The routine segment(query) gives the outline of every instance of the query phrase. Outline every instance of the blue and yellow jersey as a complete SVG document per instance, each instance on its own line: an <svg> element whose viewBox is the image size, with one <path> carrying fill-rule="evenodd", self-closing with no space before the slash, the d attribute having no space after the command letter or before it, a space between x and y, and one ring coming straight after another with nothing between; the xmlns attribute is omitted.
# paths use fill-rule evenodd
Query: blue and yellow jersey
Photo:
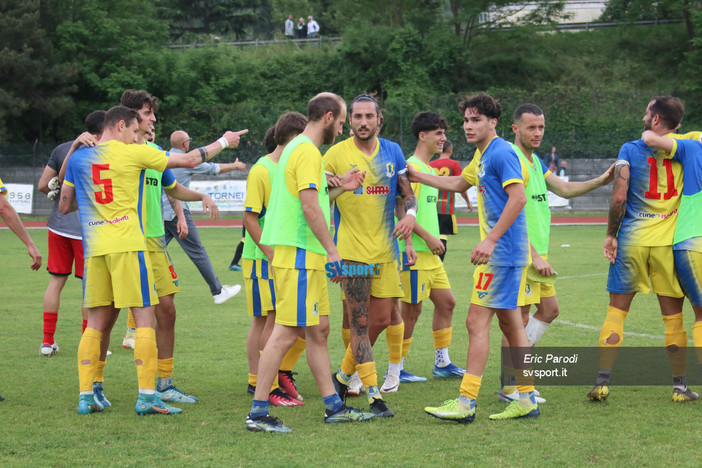
<svg viewBox="0 0 702 468"><path fill-rule="evenodd" d="M684 181L678 217L674 237L674 250L687 250L702 252L702 204L702 155L702 144L700 140L702 133L698 132L692 132L681 137L688 139L674 139L675 143L670 155L674 161L680 162L683 167L683 177Z"/></svg>
<svg viewBox="0 0 702 468"><path fill-rule="evenodd" d="M263 227L272 188L272 181L277 167L277 163L272 161L268 155L260 158L250 169L246 184L246 196L244 204L244 210L258 215L259 226ZM247 231L245 237L244 249L241 257L251 259L266 259L263 253L254 242Z"/></svg>
<svg viewBox="0 0 702 468"><path fill-rule="evenodd" d="M467 182L476 186L481 239L483 241L499 219L509 197L504 189L508 185L515 183L528 184L528 173L525 167L513 149L510 143L499 137L494 137L483 152L476 150L473 160L464 170L462 175ZM531 255L529 248L525 214L523 209L518 217L497 242L493 253L489 261L489 265L500 266L525 266L529 264Z"/></svg>
<svg viewBox="0 0 702 468"><path fill-rule="evenodd" d="M74 187L79 211L83 236L84 258L121 252L146 250L144 232L145 214L146 210L144 192L146 182L145 169L153 169L161 173L166 169L168 162L168 153L145 145L126 145L116 140L112 140L93 147L80 149L74 152L68 162L65 179L65 183Z"/></svg>
<svg viewBox="0 0 702 468"><path fill-rule="evenodd" d="M0 195L7 195L7 189L4 185L2 181L2 179L0 179Z"/></svg>
<svg viewBox="0 0 702 468"><path fill-rule="evenodd" d="M643 246L667 246L673 244L673 239L683 185L682 165L677 161L667 159L663 151L650 147L640 139L626 143L621 147L616 165L629 165L630 175L627 197L626 212L619 229L618 238L620 244Z"/></svg>
<svg viewBox="0 0 702 468"><path fill-rule="evenodd" d="M395 223L394 219L395 199L398 175L406 172L405 159L399 146L395 143L381 138L377 139L376 150L369 156L357 148L352 137L331 147L324 156L325 168L328 172L343 175L351 169L356 168L367 173L363 185L353 192L345 192L335 200L334 217L335 231L334 240L340 255L344 259L367 263L385 263L398 259L397 243L392 235Z"/></svg>

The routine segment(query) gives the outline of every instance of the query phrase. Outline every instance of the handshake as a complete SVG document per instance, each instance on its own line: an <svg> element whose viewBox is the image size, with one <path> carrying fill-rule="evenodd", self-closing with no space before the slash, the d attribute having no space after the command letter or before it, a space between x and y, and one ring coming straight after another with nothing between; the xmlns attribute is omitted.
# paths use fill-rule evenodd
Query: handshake
<svg viewBox="0 0 702 468"><path fill-rule="evenodd" d="M49 181L48 186L49 190L50 190L47 194L47 198L52 201L56 199L59 195L60 189L61 184L60 184L58 176L56 176Z"/></svg>

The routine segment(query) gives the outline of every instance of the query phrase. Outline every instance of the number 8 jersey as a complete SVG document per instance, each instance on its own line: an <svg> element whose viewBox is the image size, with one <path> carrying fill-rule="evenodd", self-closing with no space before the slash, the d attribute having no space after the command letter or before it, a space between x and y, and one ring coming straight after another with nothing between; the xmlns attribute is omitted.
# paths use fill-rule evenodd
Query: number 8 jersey
<svg viewBox="0 0 702 468"><path fill-rule="evenodd" d="M168 161L167 153L146 145L127 145L116 140L112 140L93 147L81 148L72 154L67 164L65 183L74 187L79 211L83 240L84 258L122 252L146 250L144 231L145 209L144 197L145 179L145 169L153 169L162 173L166 168Z"/></svg>

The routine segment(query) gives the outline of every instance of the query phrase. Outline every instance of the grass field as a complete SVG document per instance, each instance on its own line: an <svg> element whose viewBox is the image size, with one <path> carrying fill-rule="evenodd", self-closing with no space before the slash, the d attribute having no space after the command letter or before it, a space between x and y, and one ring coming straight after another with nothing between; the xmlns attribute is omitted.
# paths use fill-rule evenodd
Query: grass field
<svg viewBox="0 0 702 468"><path fill-rule="evenodd" d="M445 466L481 465L512 466L581 466L585 465L628 466L699 465L701 403L671 404L671 386L613 387L609 401L595 404L584 398L589 386L538 387L548 402L542 405L540 419L493 422L486 417L505 406L497 401L499 366L499 333L496 321L492 321L491 356L483 380L475 423L466 426L431 419L422 409L457 396L460 382L429 379L427 383L403 384L399 392L386 398L397 417L360 424L324 425L322 401L303 358L298 365L298 386L305 399L305 407L272 409L294 432L288 435L271 435L247 432L243 423L252 399L246 393L246 368L245 341L249 325L243 293L221 306L214 306L204 281L179 247L173 243L170 250L181 279L182 292L176 296L178 316L174 379L178 386L200 398L198 405L182 405L184 414L167 417L136 417L136 375L132 353L120 347L126 319L123 314L116 325L106 372L106 393L114 406L100 414L77 416L77 383L76 354L80 333L80 282L70 278L63 294L57 334L60 353L48 359L38 355L42 337L42 298L49 278L44 269L31 273L25 247L6 229L0 231L0 263L2 267L0 306L0 393L8 399L0 404L0 466L152 465L183 466L310 466L332 465ZM560 275L556 284L562 313L539 344L543 346L595 346L608 301L605 286L607 264L601 254L604 226L559 226L552 229L550 260ZM450 239L446 267L457 299L451 355L454 362L464 367L468 340L465 325L473 268L467 260L478 238L477 227L461 227L459 235ZM638 296L625 325L625 346L662 346L663 327L655 296ZM240 235L240 228L199 230L221 280L224 284L242 283L241 273L226 270ZM425 305L405 367L414 373L430 377L433 360L430 304ZM332 333L329 342L332 367L337 368L343 355L340 327L340 302L336 287L330 287ZM374 348L381 376L387 365L387 346L382 335ZM46 254L46 230L30 231L42 253ZM692 315L686 304L686 327L691 338ZM365 398L351 400L353 405L367 409Z"/></svg>

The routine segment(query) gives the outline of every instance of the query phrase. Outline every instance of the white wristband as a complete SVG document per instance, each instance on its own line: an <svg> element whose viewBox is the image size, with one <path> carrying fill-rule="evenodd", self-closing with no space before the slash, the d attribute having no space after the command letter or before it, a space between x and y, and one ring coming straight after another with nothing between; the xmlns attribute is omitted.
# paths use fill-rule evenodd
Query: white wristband
<svg viewBox="0 0 702 468"><path fill-rule="evenodd" d="M224 137L220 137L217 141L221 144L222 148L223 149L227 148L229 145L228 141Z"/></svg>
<svg viewBox="0 0 702 468"><path fill-rule="evenodd" d="M414 208L410 208L410 209L406 211L406 215L413 216L416 218L416 209Z"/></svg>

